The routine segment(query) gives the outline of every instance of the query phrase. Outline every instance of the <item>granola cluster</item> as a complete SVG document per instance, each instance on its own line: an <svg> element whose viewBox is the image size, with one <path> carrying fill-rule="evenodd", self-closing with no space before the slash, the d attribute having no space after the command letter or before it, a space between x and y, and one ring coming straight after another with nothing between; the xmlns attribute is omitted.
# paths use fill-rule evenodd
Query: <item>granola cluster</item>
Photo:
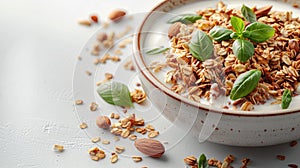
<svg viewBox="0 0 300 168"><path fill-rule="evenodd" d="M252 69L257 69L262 72L262 76L256 89L246 96L233 102L233 110L239 106L240 110L249 111L254 109L254 105L264 104L269 99L273 98L276 100L271 104L280 104L284 89L288 89L294 92L296 91L300 80L299 74L300 66L299 41L300 31L300 19L292 16L292 12L288 12L270 11L271 7L266 7L259 9L254 7L253 10L257 15L258 21L269 25L275 29L275 33L273 37L265 42L261 43L254 43L255 49L254 55L245 63L240 62L233 53L232 46L234 40L222 41L220 42L214 41L214 53L211 59L208 59L203 62L198 60L192 56L188 47L193 31L198 29L207 33L215 26L221 26L233 30L229 20L233 16L243 18L240 9L228 8L220 1L216 8L209 8L196 12L203 17L191 25L181 24L180 28L180 32L171 38L171 49L167 56L167 65L172 68L166 74L165 81L173 86L170 89L179 94L186 95L186 97L197 102L202 98L211 99L212 90L211 85L216 84L218 85L213 89L218 92L217 96L221 95L228 96L237 77L241 74ZM228 109L228 106L223 107ZM245 22L246 25L250 23Z"/></svg>

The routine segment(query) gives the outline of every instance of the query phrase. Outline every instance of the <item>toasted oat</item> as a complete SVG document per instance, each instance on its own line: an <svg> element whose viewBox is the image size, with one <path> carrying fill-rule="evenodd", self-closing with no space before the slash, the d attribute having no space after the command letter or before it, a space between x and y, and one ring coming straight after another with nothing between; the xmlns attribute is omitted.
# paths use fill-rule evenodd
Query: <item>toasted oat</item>
<svg viewBox="0 0 300 168"><path fill-rule="evenodd" d="M53 146L53 147L55 151L62 152L64 151L64 146L56 144Z"/></svg>
<svg viewBox="0 0 300 168"><path fill-rule="evenodd" d="M148 134L149 139L150 138L154 138L158 136L159 134L159 132L157 131L150 131Z"/></svg>
<svg viewBox="0 0 300 168"><path fill-rule="evenodd" d="M106 145L110 144L110 141L108 140L102 140L102 144Z"/></svg>
<svg viewBox="0 0 300 168"><path fill-rule="evenodd" d="M289 145L292 147L296 146L298 143L297 141L291 141Z"/></svg>
<svg viewBox="0 0 300 168"><path fill-rule="evenodd" d="M123 138L127 138L130 134L130 130L128 129L126 129L122 131L121 135Z"/></svg>
<svg viewBox="0 0 300 168"><path fill-rule="evenodd" d="M284 161L286 157L283 155L277 155L276 158L283 161L283 159Z"/></svg>
<svg viewBox="0 0 300 168"><path fill-rule="evenodd" d="M77 105L82 105L83 104L83 100L76 100L75 103Z"/></svg>
<svg viewBox="0 0 300 168"><path fill-rule="evenodd" d="M104 151L99 149L100 148L95 147L88 150L90 156L92 160L96 161L100 161L98 160L102 159L106 157L106 155Z"/></svg>
<svg viewBox="0 0 300 168"><path fill-rule="evenodd" d="M116 153L118 153L119 154L124 152L125 151L125 147L121 146L116 146L115 149Z"/></svg>
<svg viewBox="0 0 300 168"><path fill-rule="evenodd" d="M135 162L141 162L142 161L142 157L140 156L132 156L132 160Z"/></svg>
<svg viewBox="0 0 300 168"><path fill-rule="evenodd" d="M189 156L185 158L184 157L184 161L187 165L192 166L196 164L197 162L197 158L193 156Z"/></svg>
<svg viewBox="0 0 300 168"><path fill-rule="evenodd" d="M242 166L239 168L247 168L248 164L249 166L250 160L249 158L243 158L241 162L242 162Z"/></svg>
<svg viewBox="0 0 300 168"><path fill-rule="evenodd" d="M115 142L119 141L121 139L117 136L114 137Z"/></svg>
<svg viewBox="0 0 300 168"><path fill-rule="evenodd" d="M98 104L94 102L93 101L90 105L90 110L92 111L96 111L98 107Z"/></svg>
<svg viewBox="0 0 300 168"><path fill-rule="evenodd" d="M118 160L118 155L116 153L112 153L112 155L110 159L111 163L116 163Z"/></svg>
<svg viewBox="0 0 300 168"><path fill-rule="evenodd" d="M99 137L95 137L91 139L91 142L96 143L100 141L102 139Z"/></svg>
<svg viewBox="0 0 300 168"><path fill-rule="evenodd" d="M133 134L131 134L131 136L130 134L128 138L133 141L137 139L137 136Z"/></svg>
<svg viewBox="0 0 300 168"><path fill-rule="evenodd" d="M143 91L139 89L135 89L134 91L130 93L132 100L132 101L137 103L140 104L146 100L146 95L144 91L143 93Z"/></svg>
<svg viewBox="0 0 300 168"><path fill-rule="evenodd" d="M91 26L91 21L89 20L82 19L78 20L78 23L81 25L87 26Z"/></svg>
<svg viewBox="0 0 300 168"><path fill-rule="evenodd" d="M135 68L133 64L132 60L128 60L130 61L125 62L124 67L126 70L135 71Z"/></svg>
<svg viewBox="0 0 300 168"><path fill-rule="evenodd" d="M84 122L83 121L80 125L81 130L82 129L85 129L89 126Z"/></svg>

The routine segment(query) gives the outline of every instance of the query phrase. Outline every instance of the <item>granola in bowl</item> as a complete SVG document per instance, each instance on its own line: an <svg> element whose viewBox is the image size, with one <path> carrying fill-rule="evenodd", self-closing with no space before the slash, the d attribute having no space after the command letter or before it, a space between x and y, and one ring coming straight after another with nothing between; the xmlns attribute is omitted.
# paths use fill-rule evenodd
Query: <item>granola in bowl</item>
<svg viewBox="0 0 300 168"><path fill-rule="evenodd" d="M278 108L282 107L282 109L288 108L291 99L298 96L300 88L300 79L299 75L300 67L299 41L300 29L300 18L293 16L291 11L279 11L271 10L272 6L267 6L259 8L254 7L251 9L245 6L238 8L228 8L223 2L219 2L216 8L208 8L197 11L197 15L202 17L191 21L190 16L188 16L184 19L190 22L185 22L179 19L173 19L169 29L168 35L171 43L170 50L164 54L166 57L166 64L169 68L165 74L165 82L171 85L171 90L194 101L203 103L210 102L215 99L225 99L225 103L220 106L225 109L236 109L246 111L256 110L260 109L260 105L268 104ZM210 42L213 50L209 51ZM248 13L253 11L253 15ZM255 77L257 82L253 81ZM235 23L241 21L243 23Z"/></svg>

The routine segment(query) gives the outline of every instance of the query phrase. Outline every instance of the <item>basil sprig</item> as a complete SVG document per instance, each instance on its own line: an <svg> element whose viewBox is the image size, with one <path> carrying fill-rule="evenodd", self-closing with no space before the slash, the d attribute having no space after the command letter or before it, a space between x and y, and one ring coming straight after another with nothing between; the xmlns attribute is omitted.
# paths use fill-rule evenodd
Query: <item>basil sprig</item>
<svg viewBox="0 0 300 168"><path fill-rule="evenodd" d="M108 82L110 83L106 83L99 86L97 90L98 93L101 98L108 103L113 105L129 107L133 107L133 105L132 101L128 87L124 84L117 82Z"/></svg>
<svg viewBox="0 0 300 168"><path fill-rule="evenodd" d="M232 100L236 100L245 96L246 96L254 90L258 84L259 81L261 77L261 71L259 70L251 70L239 75L233 85L233 87L230 94L230 99Z"/></svg>
<svg viewBox="0 0 300 168"><path fill-rule="evenodd" d="M282 109L287 109L289 106L292 100L292 94L290 90L289 89L285 89L282 96L282 100L281 105Z"/></svg>
<svg viewBox="0 0 300 168"><path fill-rule="evenodd" d="M212 56L214 47L213 48L213 43L209 36L204 32L200 30L198 30L193 33L191 41L189 45L188 44L190 52L193 56L199 60L204 61Z"/></svg>
<svg viewBox="0 0 300 168"><path fill-rule="evenodd" d="M146 54L150 55L154 55L162 53L167 51L171 48L160 47L159 48L155 48L147 51Z"/></svg>
<svg viewBox="0 0 300 168"><path fill-rule="evenodd" d="M193 14L180 14L182 15L178 15L174 17L167 21L167 23L172 24L176 22L180 22L184 24L186 24L195 23L197 19L198 20L202 18L202 16L201 15Z"/></svg>
<svg viewBox="0 0 300 168"><path fill-rule="evenodd" d="M271 26L258 22L254 22L247 26L244 32L243 31L243 35L245 38L249 38L252 41L259 43L263 42L269 39L274 36L275 30Z"/></svg>
<svg viewBox="0 0 300 168"><path fill-rule="evenodd" d="M257 21L256 15L253 11L253 10L248 7L244 5L243 5L241 9L242 14L245 19L249 22L252 23Z"/></svg>
<svg viewBox="0 0 300 168"><path fill-rule="evenodd" d="M233 44L232 48L234 53L235 53L235 56L242 62L246 62L254 53L254 47L253 43L249 42L251 41L240 39L236 39Z"/></svg>
<svg viewBox="0 0 300 168"><path fill-rule="evenodd" d="M212 28L209 33L212 38L217 41L220 41L227 40L231 39L230 35L234 32L233 31L220 26L216 26Z"/></svg>
<svg viewBox="0 0 300 168"><path fill-rule="evenodd" d="M198 161L198 168L209 168L208 162L205 155L203 154L201 154Z"/></svg>
<svg viewBox="0 0 300 168"><path fill-rule="evenodd" d="M227 40L231 39L235 39L235 42L233 44L233 52L236 57L242 62L247 62L245 61L249 60L254 53L254 45L249 41L252 41L258 43L264 42L274 36L275 30L274 28L270 26L256 21L256 17L252 10L244 5L243 6L241 10L244 17L244 18L253 23L249 24L245 29L245 24L243 20L240 18L233 16L230 20L232 26L235 31L235 32L226 28L222 28L219 26L215 26L209 33L212 38L217 41Z"/></svg>

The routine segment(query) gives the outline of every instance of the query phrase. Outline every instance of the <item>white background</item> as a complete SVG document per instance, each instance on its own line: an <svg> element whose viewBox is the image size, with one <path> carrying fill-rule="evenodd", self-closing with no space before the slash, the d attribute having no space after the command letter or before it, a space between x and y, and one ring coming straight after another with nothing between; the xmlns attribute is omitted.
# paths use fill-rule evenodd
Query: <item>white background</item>
<svg viewBox="0 0 300 168"><path fill-rule="evenodd" d="M78 25L77 20L81 18L86 18L93 13L97 13L104 21L111 9L124 8L131 14L139 12L146 12L159 2L159 0L150 1L146 0L74 0L70 1L56 0L0 0L0 79L0 168L25 168L86 167L140 167L145 166L152 167L184 167L183 158L189 155L197 156L204 152L208 158L215 157L221 160L228 154L236 155L235 167L239 167L239 162L243 157L248 157L252 160L251 167L263 168L276 167L286 167L290 163L300 164L299 155L299 146L291 148L287 143L278 146L259 148L242 148L225 146L209 143L198 144L196 137L186 136L180 143L170 150L168 150L163 158L158 160L146 158L140 163L135 163L129 158L120 158L119 162L112 165L107 158L99 162L91 161L86 150L93 146L85 132L79 129L79 121L74 111L72 89L72 78L76 59L86 41L100 26L85 27ZM56 143L64 145L66 149L63 153L55 153L51 147ZM280 161L275 157L279 154L286 155L286 161Z"/></svg>

